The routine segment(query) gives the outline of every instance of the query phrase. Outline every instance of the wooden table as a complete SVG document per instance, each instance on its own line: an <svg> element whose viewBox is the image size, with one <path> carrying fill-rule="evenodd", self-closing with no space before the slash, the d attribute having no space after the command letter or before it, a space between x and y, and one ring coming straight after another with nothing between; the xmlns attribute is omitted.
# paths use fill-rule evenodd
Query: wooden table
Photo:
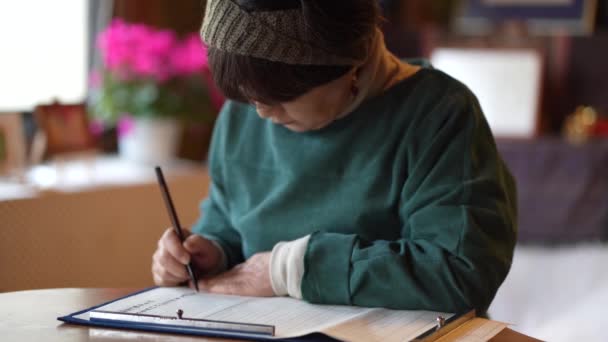
<svg viewBox="0 0 608 342"><path fill-rule="evenodd" d="M82 341L175 341L179 342L186 341L230 341L225 339L217 339L171 335L88 327L65 324L57 320L57 317L69 314L119 297L135 291L132 289L46 289L38 290L0 293L0 340L25 342L30 341L59 341L63 342ZM536 340L509 329L505 329L491 341L500 342L511 341L524 342L531 342Z"/></svg>

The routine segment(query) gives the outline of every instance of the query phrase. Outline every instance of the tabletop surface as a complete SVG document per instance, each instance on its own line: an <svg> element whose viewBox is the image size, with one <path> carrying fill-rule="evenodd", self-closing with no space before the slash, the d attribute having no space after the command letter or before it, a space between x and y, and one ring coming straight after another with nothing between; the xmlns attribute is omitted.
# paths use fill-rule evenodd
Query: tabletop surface
<svg viewBox="0 0 608 342"><path fill-rule="evenodd" d="M79 326L67 324L60 322L56 318L105 302L121 297L135 291L135 289L45 289L26 291L0 293L0 340L5 341L60 341L64 342L81 341L175 341L179 342L188 341L235 341L233 340L181 336ZM497 342L512 341L531 342L536 340L506 328L491 341Z"/></svg>

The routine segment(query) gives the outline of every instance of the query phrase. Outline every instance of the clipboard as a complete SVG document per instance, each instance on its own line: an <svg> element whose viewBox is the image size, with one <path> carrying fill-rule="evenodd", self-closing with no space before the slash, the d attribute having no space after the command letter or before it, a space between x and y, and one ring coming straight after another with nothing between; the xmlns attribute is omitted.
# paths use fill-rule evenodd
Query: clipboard
<svg viewBox="0 0 608 342"><path fill-rule="evenodd" d="M126 317L124 313L103 311L97 309L109 304L158 288L150 287L110 301L64 316L58 317L60 321L71 324L104 328L108 328L183 335L263 341L341 341L321 332L317 332L299 337L279 338L274 336L274 326L268 325L198 319L190 318L178 312L175 316L138 315L126 314L128 316L134 316L138 318ZM437 316L437 325L411 340L418 342L428 342L435 341L461 326L462 324L475 317L474 310L459 315L455 315L446 320ZM86 320L78 317L89 312L90 319Z"/></svg>
<svg viewBox="0 0 608 342"><path fill-rule="evenodd" d="M126 322L106 320L98 320L96 321L86 320L76 317L104 306L157 288L157 286L153 286L110 301L104 302L86 309L82 310L63 316L56 318L65 323L77 325L104 328L108 328L158 333L176 334L180 335L195 336L218 338L236 338L245 340L260 341L281 341L300 342L321 341L334 342L338 340L321 333L316 333L294 338L282 339L278 339L259 334L253 334L234 330L190 329L186 327L179 327L156 325L157 326L137 324L132 322Z"/></svg>

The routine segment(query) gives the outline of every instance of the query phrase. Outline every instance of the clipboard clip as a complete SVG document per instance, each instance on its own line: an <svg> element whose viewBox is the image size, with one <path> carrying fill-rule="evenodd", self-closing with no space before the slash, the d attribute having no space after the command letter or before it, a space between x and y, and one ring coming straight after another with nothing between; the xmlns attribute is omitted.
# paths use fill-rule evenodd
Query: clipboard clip
<svg viewBox="0 0 608 342"><path fill-rule="evenodd" d="M446 323L446 319L442 316L438 316L436 319L437 325L435 329L438 330L444 327ZM177 310L180 311L182 310Z"/></svg>
<svg viewBox="0 0 608 342"><path fill-rule="evenodd" d="M178 309L175 316L165 316L137 313L114 312L99 310L93 310L89 312L89 319L93 322L108 322L135 323L139 325L152 326L165 326L173 328L184 328L192 330L232 332L242 334L250 334L275 336L275 326L270 325L211 320L185 317L183 309Z"/></svg>
<svg viewBox="0 0 608 342"><path fill-rule="evenodd" d="M436 321L436 325L412 340L418 342L430 342L435 341L453 331L466 322L475 317L475 310L470 310L470 311L460 314L455 315L447 319L443 316L437 316Z"/></svg>

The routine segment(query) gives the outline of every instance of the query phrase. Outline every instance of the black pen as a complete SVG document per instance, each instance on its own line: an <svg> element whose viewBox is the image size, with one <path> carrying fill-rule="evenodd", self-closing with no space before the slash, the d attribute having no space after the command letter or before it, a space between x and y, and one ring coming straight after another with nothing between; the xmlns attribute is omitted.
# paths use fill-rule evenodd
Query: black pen
<svg viewBox="0 0 608 342"><path fill-rule="evenodd" d="M184 238L180 224L170 195L169 190L164 178L161 168L156 165L155 170L162 195L170 218L174 229L180 241L183 242ZM199 291L197 279L191 261L185 266L186 268L191 280L192 281L197 292Z"/></svg>

